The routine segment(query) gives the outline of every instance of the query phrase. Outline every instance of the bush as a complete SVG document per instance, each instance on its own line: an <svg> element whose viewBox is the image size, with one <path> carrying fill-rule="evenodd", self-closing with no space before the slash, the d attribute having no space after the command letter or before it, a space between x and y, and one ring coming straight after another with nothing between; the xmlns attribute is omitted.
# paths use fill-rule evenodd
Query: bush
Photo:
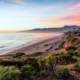
<svg viewBox="0 0 80 80"><path fill-rule="evenodd" d="M66 50L68 51L69 50L76 50L78 48L71 46L69 46L64 49Z"/></svg>
<svg viewBox="0 0 80 80"><path fill-rule="evenodd" d="M28 59L24 60L24 65L28 64L32 66L36 71L39 71L39 67L38 60L37 58L26 58Z"/></svg>
<svg viewBox="0 0 80 80"><path fill-rule="evenodd" d="M57 58L51 54L48 54L50 55L46 56L45 61L47 68L48 69L52 71L55 70L56 64L56 60Z"/></svg>
<svg viewBox="0 0 80 80"><path fill-rule="evenodd" d="M70 51L63 53L62 51L58 56L58 58L59 64L64 65L74 63L78 60L77 59L72 57L75 55L76 57L77 53L73 50L70 50Z"/></svg>
<svg viewBox="0 0 80 80"><path fill-rule="evenodd" d="M25 65L28 64L32 65L34 69L38 69L37 70L39 69L38 60L37 58L28 58L24 59L16 59L6 60L0 61L0 65L7 66L13 66L13 65L18 67L19 68L20 68Z"/></svg>
<svg viewBox="0 0 80 80"><path fill-rule="evenodd" d="M59 50L59 48L55 48L55 50Z"/></svg>
<svg viewBox="0 0 80 80"><path fill-rule="evenodd" d="M0 65L7 66L14 66L12 65L19 67L20 68L23 64L24 61L19 59L14 59L10 60L6 60L0 61Z"/></svg>
<svg viewBox="0 0 80 80"><path fill-rule="evenodd" d="M43 45L46 46L48 46L48 44Z"/></svg>
<svg viewBox="0 0 80 80"><path fill-rule="evenodd" d="M31 79L31 78L35 73L35 72L32 66L27 64L27 65L22 66L21 68L22 76L26 78L27 79Z"/></svg>
<svg viewBox="0 0 80 80"><path fill-rule="evenodd" d="M15 54L14 53L13 58L15 58L19 57L26 54L24 53L19 53L21 52Z"/></svg>
<svg viewBox="0 0 80 80"><path fill-rule="evenodd" d="M19 69L14 66L8 66L6 67L0 66L0 80L13 80L11 79L16 80L18 80L21 73Z"/></svg>
<svg viewBox="0 0 80 80"><path fill-rule="evenodd" d="M69 43L70 41L71 43L75 41L76 40L78 39L76 38L75 38L71 35L69 35L67 39Z"/></svg>
<svg viewBox="0 0 80 80"><path fill-rule="evenodd" d="M45 76L46 72L44 70L42 71L41 69L40 74L41 76Z"/></svg>
<svg viewBox="0 0 80 80"><path fill-rule="evenodd" d="M80 69L80 58L78 59L77 60L77 64Z"/></svg>
<svg viewBox="0 0 80 80"><path fill-rule="evenodd" d="M34 52L36 53L28 54L27 57L34 57L38 56L42 54L42 52Z"/></svg>
<svg viewBox="0 0 80 80"><path fill-rule="evenodd" d="M70 64L71 60L71 56L69 54L61 52L58 56L58 58L59 64L63 65Z"/></svg>
<svg viewBox="0 0 80 80"><path fill-rule="evenodd" d="M75 55L76 57L77 53L73 50L74 49L70 50L66 53L70 55L71 55L71 57Z"/></svg>
<svg viewBox="0 0 80 80"><path fill-rule="evenodd" d="M38 61L39 66L40 68L45 61L45 59L43 58L42 58L38 59Z"/></svg>
<svg viewBox="0 0 80 80"><path fill-rule="evenodd" d="M51 54L50 54L45 57L46 63L50 63L54 61L55 59L55 57Z"/></svg>
<svg viewBox="0 0 80 80"><path fill-rule="evenodd" d="M78 57L80 57L80 49L78 49L74 52L76 52Z"/></svg>
<svg viewBox="0 0 80 80"><path fill-rule="evenodd" d="M57 77L60 78L66 78L70 76L71 75L69 69L65 68L58 68L55 73L56 73Z"/></svg>

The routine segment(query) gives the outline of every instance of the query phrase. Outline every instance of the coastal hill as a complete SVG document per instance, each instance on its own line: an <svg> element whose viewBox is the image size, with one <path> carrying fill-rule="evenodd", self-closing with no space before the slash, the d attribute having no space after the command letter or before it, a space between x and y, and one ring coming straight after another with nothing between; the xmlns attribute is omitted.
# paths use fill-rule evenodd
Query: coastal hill
<svg viewBox="0 0 80 80"><path fill-rule="evenodd" d="M74 25L69 25L71 26L66 25L66 26L59 28L39 28L28 30L18 31L21 32L64 32L71 31L71 30L80 28L80 26Z"/></svg>

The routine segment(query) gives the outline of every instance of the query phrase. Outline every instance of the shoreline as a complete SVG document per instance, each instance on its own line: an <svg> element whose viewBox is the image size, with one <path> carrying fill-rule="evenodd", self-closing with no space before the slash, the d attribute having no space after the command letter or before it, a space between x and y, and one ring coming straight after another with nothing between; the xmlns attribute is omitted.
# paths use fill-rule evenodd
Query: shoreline
<svg viewBox="0 0 80 80"><path fill-rule="evenodd" d="M63 40L63 38L66 36L64 34L51 38L38 42L28 45L24 46L20 48L15 49L1 54L0 55L13 54L15 54L21 52L28 54L29 54L37 52L46 52L47 48L48 50L53 44L54 46L55 41L57 44L58 41ZM48 46L44 46L47 44L48 44ZM59 45L59 44L58 43L58 45ZM53 49L53 48L52 47L52 49Z"/></svg>

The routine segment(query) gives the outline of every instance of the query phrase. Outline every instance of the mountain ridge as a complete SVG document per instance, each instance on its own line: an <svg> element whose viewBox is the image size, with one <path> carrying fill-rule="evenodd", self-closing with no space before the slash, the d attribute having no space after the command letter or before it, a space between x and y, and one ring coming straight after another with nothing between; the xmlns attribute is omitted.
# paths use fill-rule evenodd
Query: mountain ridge
<svg viewBox="0 0 80 80"><path fill-rule="evenodd" d="M74 25L69 25L71 26L66 25L60 28L37 28L29 30L18 31L21 32L63 32L72 31L72 30L80 28L80 26Z"/></svg>

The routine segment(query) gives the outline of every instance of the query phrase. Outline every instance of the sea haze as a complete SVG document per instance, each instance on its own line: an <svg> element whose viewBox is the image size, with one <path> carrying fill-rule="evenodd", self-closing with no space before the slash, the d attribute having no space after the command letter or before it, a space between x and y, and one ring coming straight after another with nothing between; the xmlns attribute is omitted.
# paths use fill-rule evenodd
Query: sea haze
<svg viewBox="0 0 80 80"><path fill-rule="evenodd" d="M58 36L64 33L0 33L0 55L1 53L5 53L5 52L13 50L21 47L35 43L46 39Z"/></svg>

